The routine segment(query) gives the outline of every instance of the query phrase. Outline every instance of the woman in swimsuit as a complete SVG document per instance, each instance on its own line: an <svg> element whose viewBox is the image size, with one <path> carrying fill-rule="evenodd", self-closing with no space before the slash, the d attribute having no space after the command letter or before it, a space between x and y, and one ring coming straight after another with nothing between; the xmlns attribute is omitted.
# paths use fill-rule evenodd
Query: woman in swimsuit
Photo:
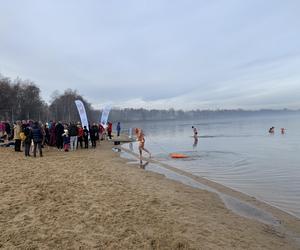
<svg viewBox="0 0 300 250"><path fill-rule="evenodd" d="M192 127L194 134L194 138L197 139L198 139L198 132L196 128L197 127L192 126Z"/></svg>
<svg viewBox="0 0 300 250"><path fill-rule="evenodd" d="M139 142L139 147L138 145L140 156L140 163L142 163L142 150L143 150L149 154L149 158L151 158L151 154L148 150L144 148L145 143L145 139L144 134L142 130L143 129L136 128L135 131L137 138L137 139Z"/></svg>

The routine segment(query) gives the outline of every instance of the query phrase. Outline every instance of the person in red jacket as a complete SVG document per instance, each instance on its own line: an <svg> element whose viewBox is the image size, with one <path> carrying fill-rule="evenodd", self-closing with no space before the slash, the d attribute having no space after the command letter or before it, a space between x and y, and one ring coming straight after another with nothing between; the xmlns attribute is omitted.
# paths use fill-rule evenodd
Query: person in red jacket
<svg viewBox="0 0 300 250"><path fill-rule="evenodd" d="M99 139L102 140L104 139L105 131L105 130L104 126L100 123L99 124Z"/></svg>
<svg viewBox="0 0 300 250"><path fill-rule="evenodd" d="M112 134L111 136L112 130L112 123L110 122L108 122L108 125L107 130L109 139L112 139Z"/></svg>
<svg viewBox="0 0 300 250"><path fill-rule="evenodd" d="M82 150L83 146L83 138L84 132L82 127L80 123L77 124L78 130L78 134L77 147L78 149L78 144L80 144L80 147Z"/></svg>

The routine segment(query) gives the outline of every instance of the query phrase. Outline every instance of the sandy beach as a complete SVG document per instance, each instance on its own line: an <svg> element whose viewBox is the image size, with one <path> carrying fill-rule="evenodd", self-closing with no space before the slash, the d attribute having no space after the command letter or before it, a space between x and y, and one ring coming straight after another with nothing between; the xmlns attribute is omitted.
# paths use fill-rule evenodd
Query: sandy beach
<svg viewBox="0 0 300 250"><path fill-rule="evenodd" d="M73 152L60 152L53 148L44 150L44 158L25 158L24 154L14 152L12 148L0 148L1 163L0 168L0 248L7 249L300 249L300 248L290 235L299 236L300 228L299 220L274 210L274 214L280 217L281 222L290 234L254 220L242 217L227 209L218 195L204 190L196 189L168 179L159 174L143 170L137 165L127 165L125 159L120 158L118 153L112 151L113 142L101 142L96 149L80 150Z"/></svg>

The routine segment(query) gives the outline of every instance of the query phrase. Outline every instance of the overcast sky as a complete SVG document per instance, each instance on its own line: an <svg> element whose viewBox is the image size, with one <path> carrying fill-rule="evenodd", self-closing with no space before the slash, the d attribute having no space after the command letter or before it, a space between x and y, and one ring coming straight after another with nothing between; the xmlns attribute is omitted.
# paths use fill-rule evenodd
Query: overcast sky
<svg viewBox="0 0 300 250"><path fill-rule="evenodd" d="M167 0L117 0L68 0L8 0L0 0L0 74L15 79L17 76L34 81L41 89L43 98L48 101L55 90L62 92L68 88L75 89L96 107L101 108L106 102L118 107L129 107L191 109L242 108L248 109L271 108L300 108L300 0L294 0Z"/></svg>

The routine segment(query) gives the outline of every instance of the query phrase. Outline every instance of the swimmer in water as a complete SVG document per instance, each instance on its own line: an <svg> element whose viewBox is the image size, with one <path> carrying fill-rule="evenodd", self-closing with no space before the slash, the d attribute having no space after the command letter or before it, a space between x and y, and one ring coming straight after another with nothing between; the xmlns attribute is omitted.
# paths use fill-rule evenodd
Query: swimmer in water
<svg viewBox="0 0 300 250"><path fill-rule="evenodd" d="M281 134L285 134L285 130L287 130L285 128L281 128Z"/></svg>
<svg viewBox="0 0 300 250"><path fill-rule="evenodd" d="M193 148L194 150L197 146L198 142L198 138L196 137L194 139Z"/></svg>
<svg viewBox="0 0 300 250"><path fill-rule="evenodd" d="M274 134L275 130L275 127L273 125L269 130L270 135L271 134Z"/></svg>
<svg viewBox="0 0 300 250"><path fill-rule="evenodd" d="M194 138L197 139L198 139L198 132L196 128L197 127L192 126L192 127L194 134Z"/></svg>

